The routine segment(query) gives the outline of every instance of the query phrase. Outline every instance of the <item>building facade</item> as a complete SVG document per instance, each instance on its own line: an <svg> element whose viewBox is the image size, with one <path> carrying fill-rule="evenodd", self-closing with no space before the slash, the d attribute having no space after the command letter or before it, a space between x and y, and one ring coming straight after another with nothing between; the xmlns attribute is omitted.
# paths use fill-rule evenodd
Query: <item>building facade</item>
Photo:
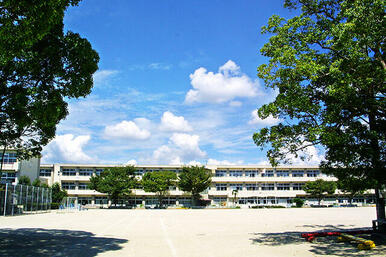
<svg viewBox="0 0 386 257"><path fill-rule="evenodd" d="M4 155L4 157L0 182L4 184L5 183L12 183L17 184L19 176L26 176L30 178L31 182L38 178L39 178L40 166L40 158L32 158L28 160L18 160L16 150L7 150ZM0 163L2 158L0 154Z"/></svg>
<svg viewBox="0 0 386 257"><path fill-rule="evenodd" d="M320 173L318 167L302 166L291 166L274 168L267 166L219 166L206 165L212 171L212 185L202 193L203 199L208 205L219 206L232 206L237 205L242 207L263 206L279 206L291 207L293 198L304 198L307 205L317 204L317 200L306 198L306 193L301 189L306 182L321 179L334 182L336 178ZM57 182L67 191L69 196L77 198L78 204L93 206L106 206L110 204L107 195L89 189L88 185L90 177L103 172L105 168L114 167L114 165L63 164L40 165L40 179L50 185ZM119 203L123 205L138 206L153 206L159 203L154 193L148 193L140 189L135 189L132 196ZM163 203L170 206L188 206L192 203L190 196L173 186ZM177 173L181 171L184 166L178 165L136 165L137 173L139 177L148 172L166 170L173 171ZM322 205L344 205L348 203L348 197L337 192L333 197L328 197L322 201ZM354 198L354 203L358 205L374 203L373 195L369 194Z"/></svg>

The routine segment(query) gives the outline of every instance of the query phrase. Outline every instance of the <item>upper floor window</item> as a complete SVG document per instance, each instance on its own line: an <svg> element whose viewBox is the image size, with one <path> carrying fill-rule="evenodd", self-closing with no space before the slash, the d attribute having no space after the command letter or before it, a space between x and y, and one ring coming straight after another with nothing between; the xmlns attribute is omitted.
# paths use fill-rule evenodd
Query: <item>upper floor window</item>
<svg viewBox="0 0 386 257"><path fill-rule="evenodd" d="M238 170L234 171L229 171L229 176L232 177L241 177L243 174L243 172Z"/></svg>
<svg viewBox="0 0 386 257"><path fill-rule="evenodd" d="M217 177L225 177L227 172L225 171L227 170L216 170L215 175Z"/></svg>
<svg viewBox="0 0 386 257"><path fill-rule="evenodd" d="M79 183L78 185L78 189L81 190L85 190L90 189L88 187L88 183Z"/></svg>
<svg viewBox="0 0 386 257"><path fill-rule="evenodd" d="M311 171L307 171L307 177L316 177L321 173L317 170L313 170Z"/></svg>
<svg viewBox="0 0 386 257"><path fill-rule="evenodd" d="M62 182L62 189L70 190L74 190L75 188L75 183L71 182Z"/></svg>
<svg viewBox="0 0 386 257"><path fill-rule="evenodd" d="M18 160L16 160L17 158L16 153L8 152L7 151L4 155L4 159L3 164L12 164L16 162ZM0 157L0 162L2 158L1 159L1 154Z"/></svg>
<svg viewBox="0 0 386 257"><path fill-rule="evenodd" d="M295 190L302 190L304 183L293 183L292 185L292 189Z"/></svg>
<svg viewBox="0 0 386 257"><path fill-rule="evenodd" d="M278 183L277 186L277 190L290 190L290 184L288 183Z"/></svg>
<svg viewBox="0 0 386 257"><path fill-rule="evenodd" d="M216 184L216 190L219 191L226 191L227 189L227 184Z"/></svg>
<svg viewBox="0 0 386 257"><path fill-rule="evenodd" d="M288 177L289 175L289 171L285 170L280 170L276 172L278 178L279 177Z"/></svg>
<svg viewBox="0 0 386 257"><path fill-rule="evenodd" d="M265 170L267 171L261 173L262 177L273 177L274 175L274 171L272 170Z"/></svg>
<svg viewBox="0 0 386 257"><path fill-rule="evenodd" d="M293 171L292 172L292 177L303 177L304 175L304 171L300 170L295 170Z"/></svg>
<svg viewBox="0 0 386 257"><path fill-rule="evenodd" d="M274 190L274 184L272 183L268 183L266 184L262 184L261 186L261 190L267 191L270 190L268 191Z"/></svg>
<svg viewBox="0 0 386 257"><path fill-rule="evenodd" d="M95 175L99 175L105 170L103 169L99 169L101 168L95 170Z"/></svg>
<svg viewBox="0 0 386 257"><path fill-rule="evenodd" d="M246 190L250 191L254 191L258 190L258 185L254 184L246 184Z"/></svg>
<svg viewBox="0 0 386 257"><path fill-rule="evenodd" d="M231 191L232 190L238 190L239 191L243 189L243 185L241 184L230 184Z"/></svg>
<svg viewBox="0 0 386 257"><path fill-rule="evenodd" d="M93 173L93 169L85 168L87 169L81 168L83 169L79 169L79 176L91 176Z"/></svg>
<svg viewBox="0 0 386 257"><path fill-rule="evenodd" d="M252 171L245 171L245 176L248 177L257 177L258 173L258 171L254 170Z"/></svg>
<svg viewBox="0 0 386 257"><path fill-rule="evenodd" d="M51 175L51 169L40 169L40 173L39 176L46 177L50 177Z"/></svg>
<svg viewBox="0 0 386 257"><path fill-rule="evenodd" d="M72 169L64 168L66 169L62 169L62 175L65 176L76 176L76 169Z"/></svg>

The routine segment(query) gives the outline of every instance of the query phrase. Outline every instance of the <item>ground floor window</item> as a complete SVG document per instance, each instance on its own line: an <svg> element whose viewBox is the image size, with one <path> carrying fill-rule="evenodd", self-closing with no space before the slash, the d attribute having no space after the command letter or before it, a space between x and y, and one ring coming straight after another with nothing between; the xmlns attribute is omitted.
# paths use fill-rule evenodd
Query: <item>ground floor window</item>
<svg viewBox="0 0 386 257"><path fill-rule="evenodd" d="M92 204L92 197L78 197L78 204L83 205Z"/></svg>
<svg viewBox="0 0 386 257"><path fill-rule="evenodd" d="M108 204L108 198L106 197L95 197L95 204L101 205Z"/></svg>

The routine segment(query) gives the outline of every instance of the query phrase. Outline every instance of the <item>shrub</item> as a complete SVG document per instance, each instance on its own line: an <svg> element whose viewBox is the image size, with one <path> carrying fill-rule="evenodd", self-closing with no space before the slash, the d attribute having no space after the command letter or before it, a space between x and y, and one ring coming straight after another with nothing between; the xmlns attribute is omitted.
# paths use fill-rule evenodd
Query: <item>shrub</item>
<svg viewBox="0 0 386 257"><path fill-rule="evenodd" d="M299 198L295 198L291 201L294 203L295 203L297 208L301 208L304 204L304 200L303 200Z"/></svg>

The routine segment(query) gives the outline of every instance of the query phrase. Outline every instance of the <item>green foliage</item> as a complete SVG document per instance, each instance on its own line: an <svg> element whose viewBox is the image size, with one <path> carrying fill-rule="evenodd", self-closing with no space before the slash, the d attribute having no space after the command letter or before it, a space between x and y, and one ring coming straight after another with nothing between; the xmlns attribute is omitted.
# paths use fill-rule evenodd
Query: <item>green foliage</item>
<svg viewBox="0 0 386 257"><path fill-rule="evenodd" d="M25 175L21 176L20 176L18 180L18 184L23 185L31 186L29 185L31 185L31 181L29 177L27 176L23 176Z"/></svg>
<svg viewBox="0 0 386 257"><path fill-rule="evenodd" d="M179 175L178 187L183 191L191 193L195 205L201 197L200 193L205 190L210 186L211 182L211 171L202 166L193 166L189 167L183 167L183 168Z"/></svg>
<svg viewBox="0 0 386 257"><path fill-rule="evenodd" d="M269 62L258 67L258 76L264 80L266 86L274 89L279 93L273 102L262 106L258 111L260 118L266 118L271 115L284 119L291 119L291 122L262 129L252 137L259 147L270 145L267 155L274 166L280 161L289 162L288 154L300 155L301 150L310 145L319 145L325 149L326 161L321 164L322 172L333 174L341 180L349 174L354 178L365 178L370 181L371 188L383 186L386 182L385 129L386 125L385 78L385 37L386 31L385 12L386 2L382 0L333 0L286 0L286 6L290 8L301 8L302 14L287 20L275 15L270 18L267 26L262 28L262 32L273 34L261 50L262 55L268 57Z"/></svg>
<svg viewBox="0 0 386 257"><path fill-rule="evenodd" d="M96 191L107 194L115 205L120 198L125 198L131 194L131 189L135 189L138 184L138 181L135 176L135 172L136 170L134 166L124 166L122 167L113 167L105 169L101 174L91 177L90 180L89 188Z"/></svg>
<svg viewBox="0 0 386 257"><path fill-rule="evenodd" d="M39 155L42 148L55 136L56 126L68 113L67 104L64 99L84 97L90 93L93 83L92 75L98 67L99 56L92 48L89 42L78 34L70 31L64 32L63 18L66 8L70 5L76 5L80 0L5 0L0 2L0 145L9 148L18 149L18 158L26 158Z"/></svg>
<svg viewBox="0 0 386 257"><path fill-rule="evenodd" d="M336 189L336 183L333 181L327 181L320 179L318 179L314 181L309 181L304 184L303 189L306 193L310 194L311 197L315 197L318 199L319 205L324 196L328 194L334 194L334 193Z"/></svg>
<svg viewBox="0 0 386 257"><path fill-rule="evenodd" d="M41 186L41 181L37 178L32 182L32 186L39 187Z"/></svg>
<svg viewBox="0 0 386 257"><path fill-rule="evenodd" d="M299 198L295 198L291 201L294 203L295 203L297 208L301 208L304 204L304 200L303 200Z"/></svg>
<svg viewBox="0 0 386 257"><path fill-rule="evenodd" d="M177 176L175 172L169 171L160 171L156 172L148 172L143 175L141 183L145 192L152 192L157 194L159 201L159 206L162 207L162 199L163 199L165 195L167 195L171 186L175 186L177 182Z"/></svg>
<svg viewBox="0 0 386 257"><path fill-rule="evenodd" d="M52 190L52 203L51 208L53 208L54 209L56 205L59 206L63 198L68 196L66 195L68 195L66 191L61 189L60 184L57 182L53 184L51 188Z"/></svg>
<svg viewBox="0 0 386 257"><path fill-rule="evenodd" d="M372 186L367 184L369 182L365 180L364 181L356 178L352 178L351 176L347 176L347 177L338 181L337 182L337 188L341 191L349 196L350 204L352 203L352 199L357 195L363 194L366 188L370 188Z"/></svg>

